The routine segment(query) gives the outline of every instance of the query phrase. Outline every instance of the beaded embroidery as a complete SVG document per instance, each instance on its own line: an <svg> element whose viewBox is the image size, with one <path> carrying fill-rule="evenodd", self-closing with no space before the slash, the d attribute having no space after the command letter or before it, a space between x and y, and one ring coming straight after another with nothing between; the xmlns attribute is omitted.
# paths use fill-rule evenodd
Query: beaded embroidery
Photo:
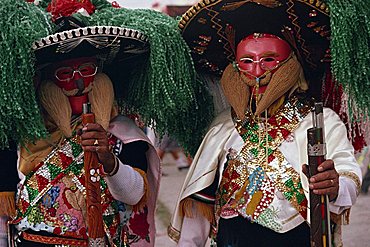
<svg viewBox="0 0 370 247"><path fill-rule="evenodd" d="M267 122L267 126L262 127L252 120L252 115L248 112L245 121L236 121L236 128L245 143L239 154L233 156L229 155L220 185L216 195L216 214L224 218L234 217L240 215L252 221L263 220L258 216L267 214L266 210L272 202L275 192L277 188L299 213L305 218L307 217L307 201L300 180L300 176L286 160L283 155L277 148L299 125L302 120L311 110L310 106L301 102L294 96L272 117ZM279 227L275 225L274 228Z"/></svg>
<svg viewBox="0 0 370 247"><path fill-rule="evenodd" d="M17 202L17 218L12 222L19 230L23 231L29 229L48 232L64 238L54 238L60 240L62 244L66 244L72 239L76 239L87 240L87 230L85 224L85 195L86 197L83 163L83 151L76 136L69 139L65 139L62 143L59 148L55 148L26 178L20 189ZM122 242L127 246L143 239L147 242L150 242L149 233L149 225L147 221L148 209L146 205L141 211L135 211L132 207L114 199L110 193L104 179L100 179L103 215L105 231L110 241L110 246L121 246ZM117 138L112 135L108 141L114 146L119 143Z"/></svg>

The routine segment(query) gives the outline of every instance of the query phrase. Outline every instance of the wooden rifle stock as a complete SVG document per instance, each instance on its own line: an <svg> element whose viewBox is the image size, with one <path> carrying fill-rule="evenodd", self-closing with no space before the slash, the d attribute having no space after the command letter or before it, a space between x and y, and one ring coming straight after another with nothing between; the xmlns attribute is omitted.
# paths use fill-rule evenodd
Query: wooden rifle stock
<svg viewBox="0 0 370 247"><path fill-rule="evenodd" d="M85 173L86 201L87 211L86 209L87 219L88 245L90 247L105 247L105 236L101 200L100 179L100 175L98 172L99 168L98 155L94 152L90 152L84 151L84 165ZM95 116L91 112L89 103L83 105L83 110L82 121L83 125L95 122Z"/></svg>
<svg viewBox="0 0 370 247"><path fill-rule="evenodd" d="M329 226L330 226L330 215L328 207L328 195L315 195L311 189L309 195L310 197L310 237L311 247L331 247L331 234ZM319 103L315 103L315 108L313 112L313 125L314 127L307 130L308 146L308 154L309 178L318 173L317 169L320 164L325 161L326 149L324 137L323 110L323 106L321 102Z"/></svg>

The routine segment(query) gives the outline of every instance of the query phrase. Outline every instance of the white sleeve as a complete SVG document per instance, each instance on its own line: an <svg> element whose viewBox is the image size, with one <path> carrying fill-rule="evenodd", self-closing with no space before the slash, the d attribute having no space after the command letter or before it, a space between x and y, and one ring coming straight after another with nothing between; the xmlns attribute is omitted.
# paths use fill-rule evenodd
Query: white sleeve
<svg viewBox="0 0 370 247"><path fill-rule="evenodd" d="M335 201L329 203L329 207L330 211L337 214L341 214L344 210L349 209L356 202L357 196L357 187L355 183L350 179L346 177L340 177L339 180L339 187L338 196Z"/></svg>
<svg viewBox="0 0 370 247"><path fill-rule="evenodd" d="M179 247L204 247L208 239L209 234L210 230L210 222L203 216L195 211L195 207L193 204L192 210L195 217L191 218L185 216L183 220L181 235L178 244Z"/></svg>
<svg viewBox="0 0 370 247"><path fill-rule="evenodd" d="M339 183L339 190L337 199L329 204L330 211L339 214L343 212L346 209L350 208L356 201L362 179L360 167L355 159L353 147L347 137L347 130L345 126L334 111L328 109L323 113L326 117L325 125L327 153L327 159L331 159L334 161L335 169L340 174Z"/></svg>
<svg viewBox="0 0 370 247"><path fill-rule="evenodd" d="M131 166L123 164L118 158L119 164L119 168L116 174L112 176L106 176L105 180L107 183L110 192L115 199L123 202L129 205L136 205L141 199L145 193L144 188L144 180L140 173L134 170Z"/></svg>
<svg viewBox="0 0 370 247"><path fill-rule="evenodd" d="M0 245L1 247L5 247L8 246L7 241L7 223L8 217L6 216L0 216Z"/></svg>

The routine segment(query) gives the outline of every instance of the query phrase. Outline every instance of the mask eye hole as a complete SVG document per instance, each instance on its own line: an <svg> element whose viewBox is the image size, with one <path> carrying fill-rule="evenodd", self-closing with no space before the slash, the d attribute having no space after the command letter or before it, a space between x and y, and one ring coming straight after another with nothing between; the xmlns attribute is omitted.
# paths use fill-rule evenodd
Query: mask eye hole
<svg viewBox="0 0 370 247"><path fill-rule="evenodd" d="M262 58L263 63L264 62L268 62L266 63L271 62L276 62L277 61L275 57L264 57L266 58Z"/></svg>
<svg viewBox="0 0 370 247"><path fill-rule="evenodd" d="M96 69L97 69L96 65L91 63L87 63L85 64L81 64L83 65L79 66L79 71L82 76L91 76L95 74L96 73Z"/></svg>
<svg viewBox="0 0 370 247"><path fill-rule="evenodd" d="M248 64L253 64L254 60L251 58L241 58L240 61L241 63Z"/></svg>
<svg viewBox="0 0 370 247"><path fill-rule="evenodd" d="M73 69L69 67L64 67L57 69L55 72L56 77L60 80L66 80L70 78L73 74Z"/></svg>

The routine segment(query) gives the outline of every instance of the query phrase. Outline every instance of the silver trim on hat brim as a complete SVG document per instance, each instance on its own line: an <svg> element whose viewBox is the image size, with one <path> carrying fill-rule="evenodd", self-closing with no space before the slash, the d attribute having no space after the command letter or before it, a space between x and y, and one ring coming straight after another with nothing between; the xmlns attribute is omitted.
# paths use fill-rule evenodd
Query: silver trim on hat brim
<svg viewBox="0 0 370 247"><path fill-rule="evenodd" d="M148 37L139 31L127 28L123 28L114 26L91 26L69 30L50 35L39 40L34 42L32 45L32 50L36 51L46 47L54 45L59 44L67 40L89 39L99 37L111 37L115 39L119 38L123 38L136 40L144 43L148 42Z"/></svg>

